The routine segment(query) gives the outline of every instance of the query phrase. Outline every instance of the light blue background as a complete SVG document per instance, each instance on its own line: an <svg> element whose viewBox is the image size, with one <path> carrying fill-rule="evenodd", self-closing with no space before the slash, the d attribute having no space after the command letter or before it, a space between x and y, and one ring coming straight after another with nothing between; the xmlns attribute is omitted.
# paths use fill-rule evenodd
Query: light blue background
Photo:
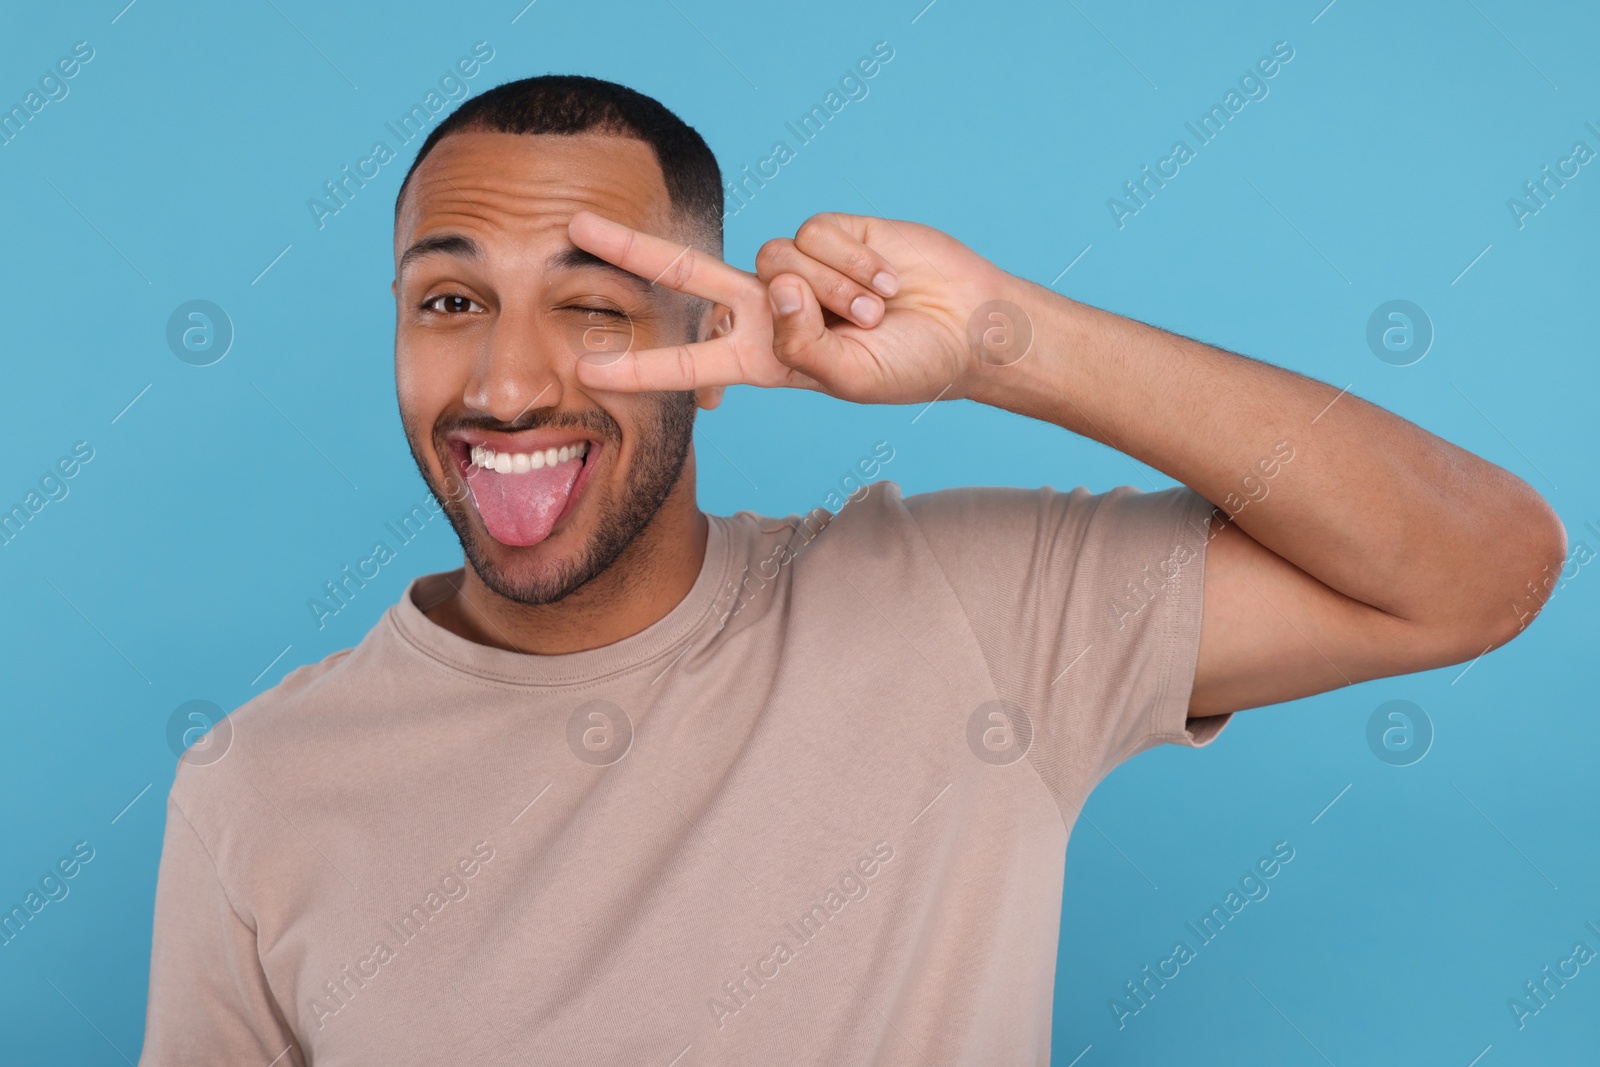
<svg viewBox="0 0 1600 1067"><path fill-rule="evenodd" d="M425 494L398 427L392 377L391 202L416 141L319 231L305 204L478 40L496 49L472 89L551 70L608 76L658 97L703 133L729 173L754 162L879 39L895 57L728 227L728 260L749 269L757 246L824 208L913 219L947 230L1004 267L1087 302L1293 368L1358 393L1518 473L1551 499L1576 540L1600 549L1594 424L1598 165L1589 165L1519 230L1505 202L1579 139L1600 150L1595 8L1575 2L1528 7L1504 1L1248 3L817 3L776 8L701 0L619 3L509 3L337 5L287 0L109 2L29 5L0 34L0 103L10 107L79 39L97 54L0 155L5 374L0 503L9 508L80 438L96 456L0 555L5 634L0 902L10 906L73 841L90 840L97 856L0 956L0 1060L108 1065L136 1058L142 1034L155 874L174 759L164 735L171 710L196 697L234 708L296 667L357 642L413 575L460 563L451 530L437 522L319 632L305 602ZM1506 1001L1600 922L1595 626L1600 567L1577 568L1527 634L1476 663L1243 713L1209 750L1160 749L1117 769L1085 808L1068 861L1053 1051L1060 1064L1568 1064L1592 1055L1600 1036L1600 967L1588 967L1519 1032ZM807 394L737 388L700 428L738 467L701 448L702 507L783 514L812 507L877 439L897 449L886 473L909 492L973 483L1164 487L1171 479L1066 431L960 401L932 408L856 407ZM1228 929L1119 1032L1106 1003L1280 839L1297 855ZM1280 39L1296 50L1269 88L1120 231L1105 204ZM238 331L230 354L209 368L180 363L163 339L171 310L198 297L224 306ZM1377 360L1364 341L1368 314L1394 297L1421 304L1437 331L1427 358L1403 368ZM1364 739L1372 709L1394 697L1417 702L1438 731L1428 756L1409 768L1381 763Z"/></svg>

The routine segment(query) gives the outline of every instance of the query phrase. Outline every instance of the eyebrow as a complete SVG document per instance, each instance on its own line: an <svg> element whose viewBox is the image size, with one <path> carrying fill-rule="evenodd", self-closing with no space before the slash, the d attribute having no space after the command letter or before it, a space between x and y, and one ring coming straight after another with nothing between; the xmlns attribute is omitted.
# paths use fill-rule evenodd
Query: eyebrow
<svg viewBox="0 0 1600 1067"><path fill-rule="evenodd" d="M611 273L620 281L647 296L655 294L656 286L641 277L586 250L575 246L570 246L551 255L546 262L546 270L578 269L600 269Z"/></svg>
<svg viewBox="0 0 1600 1067"><path fill-rule="evenodd" d="M600 269L610 273L618 280L646 296L654 295L656 288L651 282L584 249L574 246L569 246L554 253L546 260L545 270ZM470 236L454 233L440 233L421 238L410 246L401 257L398 273L402 275L413 261L430 255L445 255L478 261L485 259L483 247Z"/></svg>
<svg viewBox="0 0 1600 1067"><path fill-rule="evenodd" d="M441 233L421 238L410 246L401 257L397 273L403 275L408 267L414 260L432 255L447 255L480 261L485 258L483 248L472 238L461 234Z"/></svg>

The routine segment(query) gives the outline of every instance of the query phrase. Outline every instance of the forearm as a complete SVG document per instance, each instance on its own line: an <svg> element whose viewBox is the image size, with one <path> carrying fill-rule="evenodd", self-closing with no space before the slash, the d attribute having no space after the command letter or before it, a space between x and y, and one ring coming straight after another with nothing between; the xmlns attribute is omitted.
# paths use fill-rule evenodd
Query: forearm
<svg viewBox="0 0 1600 1067"><path fill-rule="evenodd" d="M1188 485L1223 510L1256 541L1336 591L1409 622L1452 624L1513 614L1515 604L1526 599L1525 585L1565 556L1565 534L1546 502L1524 481L1389 412L1323 383L1072 301L1032 283L1020 281L1011 297L1033 325L1033 348L1010 366L979 366L965 394L975 400L1047 421L1110 445Z"/></svg>

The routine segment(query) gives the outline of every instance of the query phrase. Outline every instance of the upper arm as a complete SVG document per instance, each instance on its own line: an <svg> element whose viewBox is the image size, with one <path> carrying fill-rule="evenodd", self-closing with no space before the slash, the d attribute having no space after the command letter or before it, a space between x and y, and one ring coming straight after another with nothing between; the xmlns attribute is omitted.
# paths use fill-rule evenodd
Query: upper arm
<svg viewBox="0 0 1600 1067"><path fill-rule="evenodd" d="M1235 524L1213 519L1214 533L1206 547L1202 625L1189 715L1199 717L1291 700L1367 680L1439 667L1471 658L1488 649L1463 647L1459 636L1412 623L1336 591L1257 542Z"/></svg>
<svg viewBox="0 0 1600 1067"><path fill-rule="evenodd" d="M222 885L211 854L177 803L169 797L165 834L157 881L145 1039L140 1063L253 1063L289 1067L303 1063L302 1053L268 985L258 956L255 930L239 916Z"/></svg>

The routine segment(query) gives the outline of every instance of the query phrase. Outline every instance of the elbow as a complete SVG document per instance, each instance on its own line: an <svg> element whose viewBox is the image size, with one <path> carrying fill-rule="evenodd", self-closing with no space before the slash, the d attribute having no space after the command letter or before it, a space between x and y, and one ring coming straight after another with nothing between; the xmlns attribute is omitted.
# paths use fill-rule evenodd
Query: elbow
<svg viewBox="0 0 1600 1067"><path fill-rule="evenodd" d="M1409 584L1410 609L1387 612L1401 623L1384 653L1384 668L1379 675L1444 668L1478 658L1523 634L1560 586L1576 577L1576 569L1597 556L1582 540L1570 551L1565 527L1551 505L1526 482L1500 467L1479 483L1474 493L1456 498L1445 513L1437 514L1431 531L1416 531L1417 543L1432 542L1414 558L1427 575Z"/></svg>
<svg viewBox="0 0 1600 1067"><path fill-rule="evenodd" d="M1524 491L1506 504L1504 524L1485 546L1488 554L1478 562L1483 579L1470 584L1478 590L1473 603L1457 614L1458 646L1464 660L1505 644L1525 631L1564 580L1563 574L1574 562L1583 563L1595 554L1581 541L1574 555L1583 555L1581 561L1569 559L1568 539L1564 525L1548 501L1523 482Z"/></svg>

